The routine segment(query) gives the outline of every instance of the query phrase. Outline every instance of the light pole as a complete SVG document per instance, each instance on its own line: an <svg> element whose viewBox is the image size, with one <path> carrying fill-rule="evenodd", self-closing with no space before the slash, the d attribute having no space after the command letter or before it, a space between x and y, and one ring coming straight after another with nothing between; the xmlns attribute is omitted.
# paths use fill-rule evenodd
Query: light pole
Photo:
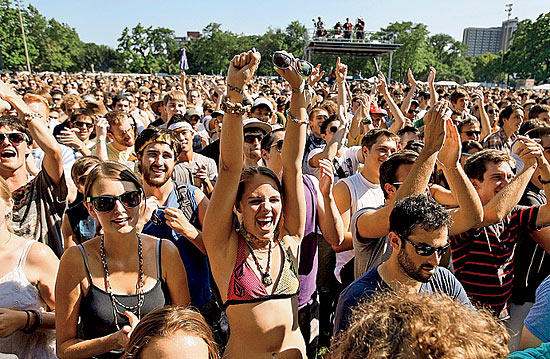
<svg viewBox="0 0 550 359"><path fill-rule="evenodd" d="M30 64L28 53L26 38L24 28L20 5L20 0L17 0L18 10L21 28L23 41L24 43L25 56L26 58L27 69L29 73L32 73L31 69Z"/></svg>

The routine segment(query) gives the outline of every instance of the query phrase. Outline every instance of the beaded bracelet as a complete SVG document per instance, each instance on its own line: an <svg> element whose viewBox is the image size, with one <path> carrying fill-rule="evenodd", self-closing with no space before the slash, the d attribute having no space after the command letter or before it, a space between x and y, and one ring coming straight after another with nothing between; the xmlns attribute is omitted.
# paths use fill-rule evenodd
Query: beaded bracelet
<svg viewBox="0 0 550 359"><path fill-rule="evenodd" d="M250 108L250 105L246 106L241 103L233 103L228 100L227 96L224 96L221 103L221 109L226 113L228 113L241 116L248 112Z"/></svg>
<svg viewBox="0 0 550 359"><path fill-rule="evenodd" d="M290 121L291 121L295 123L297 123L301 125L302 124L307 124L305 125L309 124L309 120L299 120L295 118L292 118L291 116Z"/></svg>
<svg viewBox="0 0 550 359"><path fill-rule="evenodd" d="M33 121L34 119L39 118L40 118L40 116L39 114L34 112L31 112L24 115L24 120L25 118L26 123L29 123Z"/></svg>

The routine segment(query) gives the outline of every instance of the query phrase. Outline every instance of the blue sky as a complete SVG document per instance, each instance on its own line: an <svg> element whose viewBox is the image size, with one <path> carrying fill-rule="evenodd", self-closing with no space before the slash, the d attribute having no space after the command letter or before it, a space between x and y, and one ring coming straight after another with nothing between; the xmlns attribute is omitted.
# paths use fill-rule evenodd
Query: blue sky
<svg viewBox="0 0 550 359"><path fill-rule="evenodd" d="M461 41L464 27L481 27L500 26L502 21L506 19L505 4L514 2L512 17L536 19L539 14L550 11L550 0L435 0L431 1L419 0L370 0L354 1L350 0L320 1L305 0L297 1L280 0L202 1L120 0L104 1L77 0L72 2L57 0L21 0L24 5L31 3L47 18L53 17L75 28L83 41L109 45L116 48L118 38L124 27L133 27L140 21L144 26L167 27L174 30L178 36L184 36L187 31L201 30L210 22L221 23L224 30L247 34L262 34L269 28L283 28L293 20L297 20L308 27L312 27L312 18L321 16L327 25L333 26L338 21L344 21L347 16L354 22L357 16L365 18L367 30L375 30L397 21L412 21L426 24L430 33L446 33Z"/></svg>

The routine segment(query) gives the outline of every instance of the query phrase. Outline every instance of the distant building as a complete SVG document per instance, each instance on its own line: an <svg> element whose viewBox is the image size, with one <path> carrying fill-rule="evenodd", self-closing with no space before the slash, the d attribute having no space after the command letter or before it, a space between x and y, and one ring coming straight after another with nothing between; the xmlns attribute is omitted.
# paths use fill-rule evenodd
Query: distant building
<svg viewBox="0 0 550 359"><path fill-rule="evenodd" d="M513 33L516 31L518 24L518 18L503 21L501 27L480 28L470 27L463 30L463 43L468 46L467 56L477 56L489 52L495 54L502 50L506 51L510 45Z"/></svg>
<svg viewBox="0 0 550 359"><path fill-rule="evenodd" d="M187 31L187 36L177 37L173 38L179 46L182 46L187 44L192 40L196 40L201 38L203 34L199 31Z"/></svg>

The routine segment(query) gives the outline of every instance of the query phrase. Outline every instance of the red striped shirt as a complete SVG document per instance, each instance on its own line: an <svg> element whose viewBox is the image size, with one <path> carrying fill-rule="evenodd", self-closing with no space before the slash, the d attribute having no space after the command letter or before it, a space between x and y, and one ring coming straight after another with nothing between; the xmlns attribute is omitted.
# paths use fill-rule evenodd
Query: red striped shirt
<svg viewBox="0 0 550 359"><path fill-rule="evenodd" d="M514 272L514 255L516 244L522 237L529 240L528 233L536 228L536 220L539 208L538 206L528 207L516 206L506 218L496 224L480 228L474 228L468 231L451 237L451 246L456 278L461 282L467 293L474 302L490 308L501 318L508 318L508 310L512 289L512 283Z"/></svg>

